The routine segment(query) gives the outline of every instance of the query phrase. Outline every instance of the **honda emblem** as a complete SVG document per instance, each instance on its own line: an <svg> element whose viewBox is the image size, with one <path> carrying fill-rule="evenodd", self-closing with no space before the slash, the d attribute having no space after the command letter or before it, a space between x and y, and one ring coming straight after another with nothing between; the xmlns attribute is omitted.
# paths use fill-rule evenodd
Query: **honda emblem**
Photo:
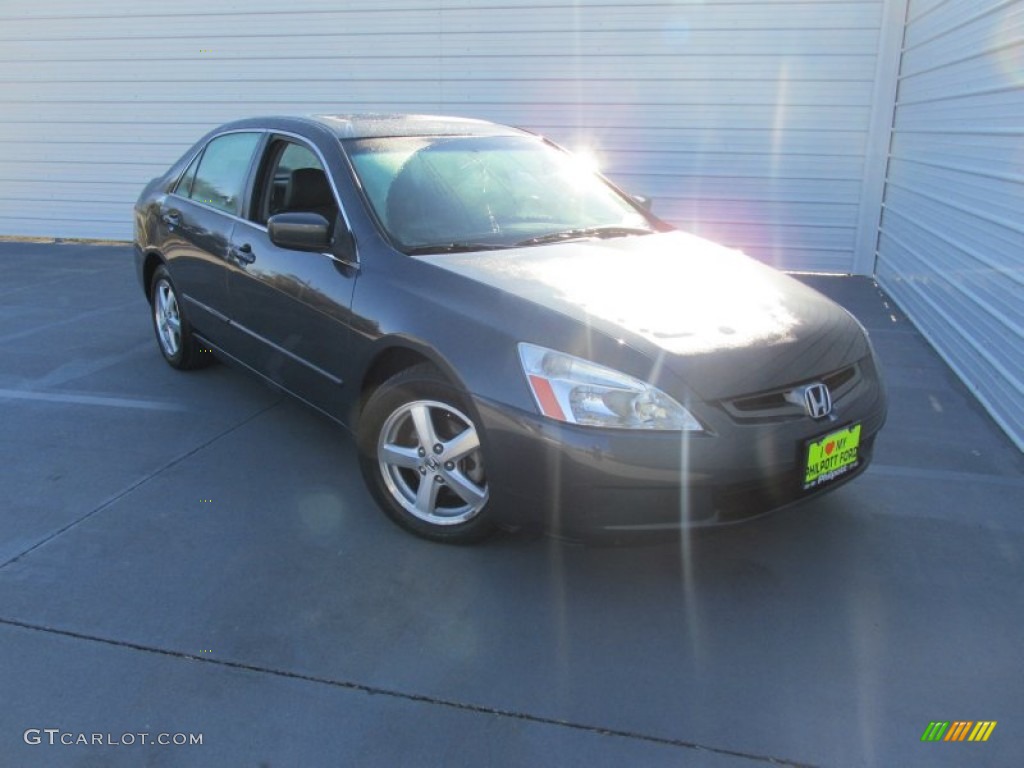
<svg viewBox="0 0 1024 768"><path fill-rule="evenodd" d="M822 383L814 383L805 387L803 393L803 399L804 407L808 415L814 419L820 419L829 415L832 410L832 402L830 393L828 387Z"/></svg>

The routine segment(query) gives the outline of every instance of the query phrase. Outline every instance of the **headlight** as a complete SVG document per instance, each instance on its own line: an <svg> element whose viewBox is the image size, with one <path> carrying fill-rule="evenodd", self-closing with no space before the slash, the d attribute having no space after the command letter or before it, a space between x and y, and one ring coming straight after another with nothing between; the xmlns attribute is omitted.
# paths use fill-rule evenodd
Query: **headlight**
<svg viewBox="0 0 1024 768"><path fill-rule="evenodd" d="M557 420L574 424L614 428L660 430L703 431L700 422L685 408L664 392L634 377L573 356L528 343L520 343L518 347L523 370L538 406L544 415Z"/></svg>

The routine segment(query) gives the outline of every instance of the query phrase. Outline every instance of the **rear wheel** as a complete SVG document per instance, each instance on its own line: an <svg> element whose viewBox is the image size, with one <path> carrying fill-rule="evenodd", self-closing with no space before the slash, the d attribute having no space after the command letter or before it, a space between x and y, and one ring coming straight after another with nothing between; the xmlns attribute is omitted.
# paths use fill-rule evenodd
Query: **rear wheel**
<svg viewBox="0 0 1024 768"><path fill-rule="evenodd" d="M479 540L491 533L494 528L488 506L489 494L479 430L464 406L457 390L432 367L421 365L397 374L379 387L367 400L360 419L359 440L362 471L370 491L390 518L405 529L431 540L453 543L467 543Z"/></svg>
<svg viewBox="0 0 1024 768"><path fill-rule="evenodd" d="M150 295L153 323L159 349L164 358L172 367L182 370L192 369L204 366L212 360L212 355L209 350L202 349L194 337L189 323L182 310L182 304L176 289L165 266L159 266L153 276Z"/></svg>

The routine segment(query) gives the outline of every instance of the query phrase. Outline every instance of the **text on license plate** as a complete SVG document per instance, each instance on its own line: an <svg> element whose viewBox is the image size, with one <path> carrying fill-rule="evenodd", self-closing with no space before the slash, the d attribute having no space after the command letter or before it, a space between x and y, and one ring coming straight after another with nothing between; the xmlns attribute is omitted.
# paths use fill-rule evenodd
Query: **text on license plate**
<svg viewBox="0 0 1024 768"><path fill-rule="evenodd" d="M803 488L807 490L817 487L848 473L858 465L861 425L857 424L829 434L808 444L807 448Z"/></svg>

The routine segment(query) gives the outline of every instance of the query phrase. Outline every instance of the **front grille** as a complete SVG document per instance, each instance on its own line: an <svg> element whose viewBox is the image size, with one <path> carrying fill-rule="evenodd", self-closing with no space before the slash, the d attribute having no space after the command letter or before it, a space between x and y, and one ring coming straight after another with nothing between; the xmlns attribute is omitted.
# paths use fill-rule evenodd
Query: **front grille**
<svg viewBox="0 0 1024 768"><path fill-rule="evenodd" d="M814 381L821 381L828 387L834 404L838 403L855 388L861 379L859 364L853 364L828 374L818 379L812 379L791 384L772 390L723 401L720 404L733 419L742 423L760 423L795 420L806 416L803 405L787 400L787 394Z"/></svg>
<svg viewBox="0 0 1024 768"><path fill-rule="evenodd" d="M846 393L843 389L843 385L852 380L857 374L857 365L852 365L824 378L823 381L832 393Z"/></svg>

